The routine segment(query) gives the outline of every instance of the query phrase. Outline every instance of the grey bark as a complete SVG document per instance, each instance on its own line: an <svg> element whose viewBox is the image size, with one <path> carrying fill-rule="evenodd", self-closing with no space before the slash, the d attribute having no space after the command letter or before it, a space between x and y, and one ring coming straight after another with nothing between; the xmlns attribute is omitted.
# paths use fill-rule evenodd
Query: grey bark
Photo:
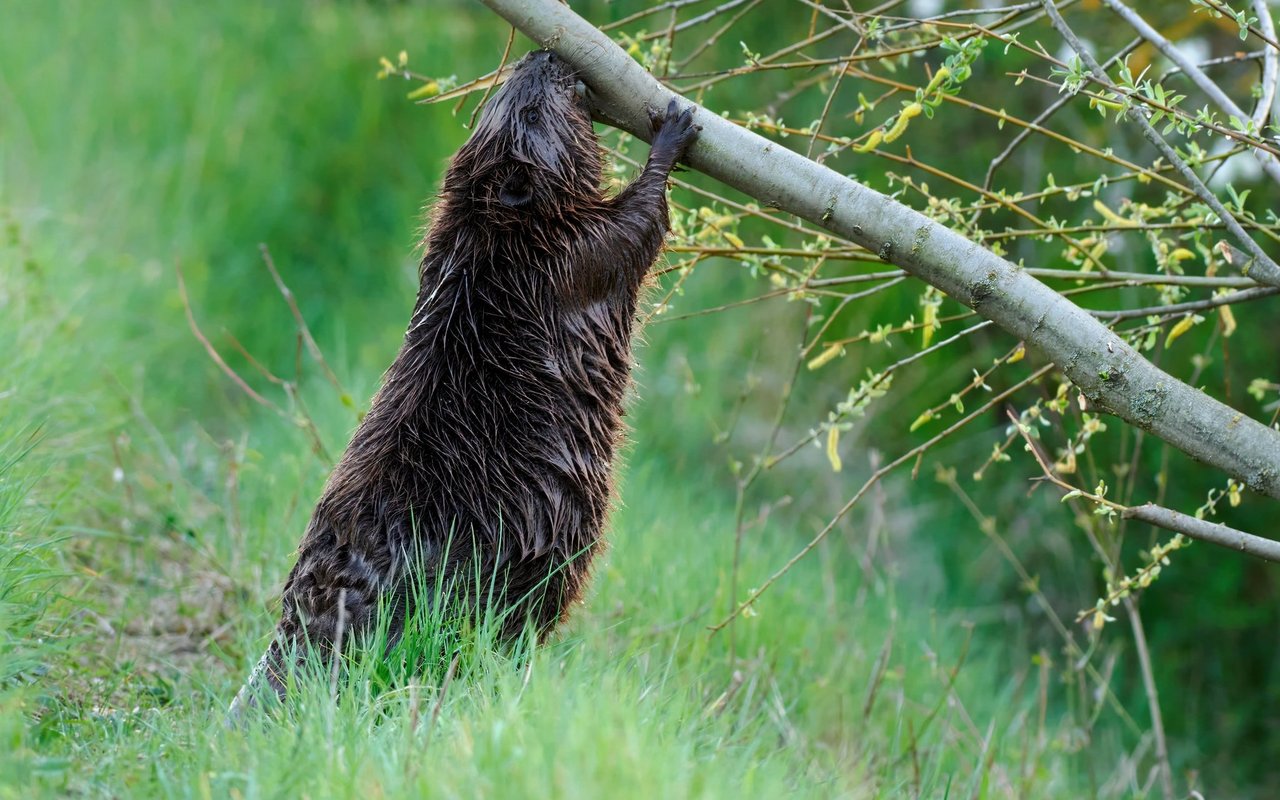
<svg viewBox="0 0 1280 800"><path fill-rule="evenodd" d="M910 208L698 106L694 119L704 129L685 160L690 166L773 207L792 213L866 248L968 306L1052 360L1097 407L1150 432L1202 462L1218 467L1257 491L1280 500L1280 433L1229 407L1157 368L1092 316L1015 265ZM552 49L578 67L602 119L647 141L651 132L647 109L664 109L674 95L604 34L557 0L482 0L488 6L539 44Z"/></svg>

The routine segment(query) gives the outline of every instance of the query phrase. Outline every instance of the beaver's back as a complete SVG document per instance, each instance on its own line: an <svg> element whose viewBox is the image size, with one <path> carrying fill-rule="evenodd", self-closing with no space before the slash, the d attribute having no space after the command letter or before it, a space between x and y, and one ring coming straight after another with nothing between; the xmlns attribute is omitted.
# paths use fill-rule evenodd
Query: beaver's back
<svg viewBox="0 0 1280 800"><path fill-rule="evenodd" d="M428 587L443 569L446 577L505 589L509 606L524 598L523 607L509 610L514 633L529 612L540 633L550 629L580 593L591 557L598 548L612 492L611 464L622 433L622 404L630 373L631 308L598 303L582 308L564 307L553 255L534 252L516 236L509 244L489 238L480 254L447 247L426 257L421 303L401 351L319 501L285 590L286 631L332 606L336 590L346 589L348 620L359 623L371 613L378 592L399 583L408 564L416 560Z"/></svg>

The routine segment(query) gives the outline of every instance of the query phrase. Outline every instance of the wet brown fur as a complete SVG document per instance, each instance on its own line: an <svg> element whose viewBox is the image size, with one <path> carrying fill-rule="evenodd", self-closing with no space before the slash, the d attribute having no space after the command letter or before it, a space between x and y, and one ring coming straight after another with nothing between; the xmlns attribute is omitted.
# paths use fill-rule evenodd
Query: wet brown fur
<svg viewBox="0 0 1280 800"><path fill-rule="evenodd" d="M379 603L393 610L392 637L413 603L411 585L443 583L456 598L479 579L505 613L502 635L515 638L528 623L544 638L581 595L593 557L599 550L612 490L611 466L622 435L621 415L632 362L631 338L638 292L667 232L666 176L696 135L688 110L655 118L655 139L647 166L635 181L613 199L603 196L601 152L572 70L554 55L542 50L526 57L487 106L472 136L451 161L428 233L417 299L403 345L316 506L283 592L283 612L274 641L231 710L250 704L263 681L283 697L290 653L329 650L340 635L358 635L374 622Z"/></svg>

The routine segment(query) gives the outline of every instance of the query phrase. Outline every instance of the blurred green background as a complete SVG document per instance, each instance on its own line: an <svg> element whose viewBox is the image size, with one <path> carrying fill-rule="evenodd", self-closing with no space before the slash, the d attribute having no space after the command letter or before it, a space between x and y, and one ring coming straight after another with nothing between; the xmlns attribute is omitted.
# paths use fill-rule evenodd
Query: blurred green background
<svg viewBox="0 0 1280 800"><path fill-rule="evenodd" d="M258 243L267 244L330 364L360 407L396 351L414 298L420 224L449 156L464 140L472 104L419 106L405 97L417 84L376 78L379 57L406 51L413 71L466 80L495 68L510 28L478 3L280 2L267 3L13 2L0 3L0 281L0 516L6 532L3 646L4 797L24 787L104 796L268 793L290 769L286 739L230 742L215 721L270 628L273 601L328 465L295 423L253 403L215 369L188 328L176 283L181 268L200 327L261 392L282 398L233 347L232 338L275 374L293 379L298 348L293 321L262 263ZM1101 571L1065 510L1044 491L1027 498L1025 462L979 484L964 479L1004 434L998 413L932 455L916 478L894 476L737 629L734 646L704 630L729 610L736 464L747 462L766 437L804 325L803 307L780 300L646 328L613 550L587 611L549 660L571 670L527 708L450 705L434 764L447 796L481 779L591 796L593 783L560 779L467 749L469 725L515 726L529 751L555 760L553 706L580 732L565 749L586 762L621 751L633 773L589 772L603 791L627 781L637 795L794 792L819 796L1032 796L1132 796L1147 785L1150 756L1146 702L1128 638L1116 631L1090 651L1113 696L1071 670L1047 617L963 503L933 477L933 462L951 466L1065 620L1096 600ZM1201 545L1182 557L1142 604L1180 786L1213 788L1214 796L1274 796L1280 781L1271 753L1280 743L1280 655L1275 571ZM833 473L817 447L768 474L751 499L739 598L805 543L880 461L923 441L909 423L1016 342L993 330L899 378L896 397L924 399L882 406L844 438L845 472ZM335 740L298 738L317 761L295 788L322 797L413 789L401 771L386 726L347 741L351 754L315 756ZM799 438L872 367L900 356L867 347L829 371L801 375L780 441ZM980 177L994 150L962 115L941 114L912 146L944 153L955 173ZM759 295L760 281L728 261L701 265L674 302L679 313ZM306 363L299 390L329 455L340 452L357 414ZM755 12L705 57L738 60L739 41L780 43L803 36L809 20L789 7ZM840 323L851 333L912 314L918 296L906 291L856 305ZM721 85L702 99L709 107L752 108L793 79L780 71L757 82ZM1173 456L1170 505L1193 508L1217 480ZM1096 166L1034 143L1027 171L1085 180ZM1275 371L1275 341L1257 334L1231 351L1240 376ZM659 710L637 703L607 730L592 728L600 705L658 686ZM643 3L580 2L573 8L597 24L620 19ZM1268 535L1268 503L1248 501L1228 522ZM894 166L860 160L846 169L884 190ZM1005 97L1009 112L1032 117L1053 92ZM817 118L823 97L814 94L786 113L796 121ZM1114 135L1083 114L1069 125L1079 137ZM1014 60L979 66L991 78L1026 65ZM1200 380L1219 385L1231 375L1219 361ZM595 681L602 687L575 706L570 694ZM1263 311L1237 312L1256 334ZM1094 40L1116 36L1099 20ZM724 775L701 769L720 758Z"/></svg>

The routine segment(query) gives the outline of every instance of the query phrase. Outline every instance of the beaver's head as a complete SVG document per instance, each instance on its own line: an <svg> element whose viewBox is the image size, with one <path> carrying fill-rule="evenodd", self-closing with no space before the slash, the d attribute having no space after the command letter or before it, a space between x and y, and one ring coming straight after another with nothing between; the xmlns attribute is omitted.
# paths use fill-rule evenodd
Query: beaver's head
<svg viewBox="0 0 1280 800"><path fill-rule="evenodd" d="M552 210L567 202L600 195L601 161L598 143L593 130L584 87L571 66L549 50L532 51L516 65L509 78L487 104L473 134L455 158L453 168L470 190L472 201L491 208Z"/></svg>

